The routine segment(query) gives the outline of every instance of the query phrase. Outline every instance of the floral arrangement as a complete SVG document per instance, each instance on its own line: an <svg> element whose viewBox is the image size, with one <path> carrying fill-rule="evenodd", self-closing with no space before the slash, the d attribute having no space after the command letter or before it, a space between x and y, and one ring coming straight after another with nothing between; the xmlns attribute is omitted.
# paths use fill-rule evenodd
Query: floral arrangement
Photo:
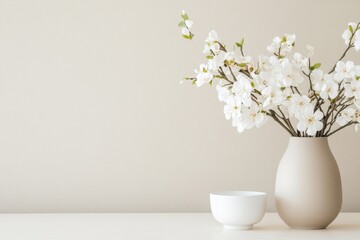
<svg viewBox="0 0 360 240"><path fill-rule="evenodd" d="M184 78L199 87L205 84L213 85L215 80L219 80L216 86L219 100L225 103L224 109L225 119L232 120L232 124L239 132L256 127L261 127L270 118L274 120L292 136L301 137L328 137L342 129L354 124L356 131L360 120L360 65L355 65L353 61L343 61L348 51L353 48L358 52L360 48L360 23L349 23L347 28L342 35L346 45L346 49L336 63L327 73L320 69L321 63L312 63L311 58L315 52L313 47L307 45L307 52L305 56L297 52L291 53L295 45L296 36L292 34L274 37L272 43L266 48L271 56L259 56L256 61L251 57L244 54L244 39L235 43L233 49L228 49L225 44L221 43L216 31L210 31L206 39L203 52L206 56L207 63L200 65L199 69L195 70L196 76ZM179 24L182 35L186 39L192 40L195 36L191 31L193 24L184 10L181 15L182 20ZM308 84L305 88L304 82ZM302 91L306 88L306 92Z"/></svg>

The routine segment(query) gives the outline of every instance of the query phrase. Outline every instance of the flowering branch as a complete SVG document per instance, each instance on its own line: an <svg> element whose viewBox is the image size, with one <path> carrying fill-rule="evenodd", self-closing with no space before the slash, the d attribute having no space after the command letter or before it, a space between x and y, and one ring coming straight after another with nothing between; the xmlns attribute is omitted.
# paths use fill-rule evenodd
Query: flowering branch
<svg viewBox="0 0 360 240"><path fill-rule="evenodd" d="M343 126L342 126L330 133L326 135L328 137L341 130L344 128L349 126L353 124L358 124L358 122L356 121L352 121L348 123Z"/></svg>
<svg viewBox="0 0 360 240"><path fill-rule="evenodd" d="M349 28L348 30L350 31L351 35L348 41L349 41L348 46L342 55L337 62L341 61L346 55L349 50L356 45L352 42L352 41L356 34L358 29L359 29L360 24L359 22L356 26L355 31L354 30L352 26L353 26L353 24L349 24ZM336 67L336 63L331 70L330 70L328 74L330 74L334 72ZM348 34L348 32L346 30L343 35L344 37L344 34ZM346 36L345 37L346 39Z"/></svg>
<svg viewBox="0 0 360 240"><path fill-rule="evenodd" d="M200 87L205 84L213 84L214 79L220 79L216 86L219 100L225 103L224 109L225 119L232 120L232 124L239 132L256 127L260 127L265 124L268 118L272 119L292 136L301 137L327 137L353 124L357 125L360 121L360 65L355 65L353 61L342 62L350 48L360 51L360 23L349 23L348 27L344 32L342 36L347 47L332 69L326 74L320 69L321 63L312 64L310 59L314 51L313 47L307 46L308 51L305 57L297 52L289 56L295 45L296 35L286 34L280 37L275 37L267 49L272 55L268 56L259 56L257 61L244 54L244 38L234 44L239 49L239 53L226 49L225 44L221 43L216 31L210 31L205 43L203 52L209 62L200 65L199 69L195 70L196 77L185 78ZM182 35L187 39L192 39L194 35L189 30L193 24L184 11L179 25L182 29ZM303 95L298 88L307 79L309 86L307 95ZM332 130L335 124L341 125L337 129ZM294 118L297 122L296 127L293 123Z"/></svg>

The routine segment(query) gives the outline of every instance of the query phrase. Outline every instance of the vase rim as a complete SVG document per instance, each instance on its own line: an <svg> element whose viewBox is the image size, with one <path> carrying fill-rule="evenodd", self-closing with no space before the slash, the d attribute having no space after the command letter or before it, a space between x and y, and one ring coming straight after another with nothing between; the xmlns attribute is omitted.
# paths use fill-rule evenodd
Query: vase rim
<svg viewBox="0 0 360 240"><path fill-rule="evenodd" d="M290 138L295 139L328 139L328 137L304 137L290 136Z"/></svg>
<svg viewBox="0 0 360 240"><path fill-rule="evenodd" d="M318 143L327 143L329 142L328 137L290 137L289 142L296 143L311 143L309 144Z"/></svg>

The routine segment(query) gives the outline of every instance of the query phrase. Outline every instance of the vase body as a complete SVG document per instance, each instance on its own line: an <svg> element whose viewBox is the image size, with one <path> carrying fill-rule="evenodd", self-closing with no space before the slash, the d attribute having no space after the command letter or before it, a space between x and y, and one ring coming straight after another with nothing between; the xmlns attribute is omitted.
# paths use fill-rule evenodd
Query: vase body
<svg viewBox="0 0 360 240"><path fill-rule="evenodd" d="M292 228L303 229L324 229L336 218L340 210L342 202L342 190L341 179L339 169L335 159L329 147L328 138L309 138L291 137L286 151L279 164L276 177L275 192L275 203L277 211L280 216L285 223Z"/></svg>

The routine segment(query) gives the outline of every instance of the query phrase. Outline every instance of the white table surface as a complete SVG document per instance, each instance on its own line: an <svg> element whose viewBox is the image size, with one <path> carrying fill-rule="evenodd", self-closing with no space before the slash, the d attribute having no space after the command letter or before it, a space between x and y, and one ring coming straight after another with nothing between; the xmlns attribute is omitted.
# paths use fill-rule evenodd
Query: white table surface
<svg viewBox="0 0 360 240"><path fill-rule="evenodd" d="M337 219L325 230L299 230L289 229L281 220L276 213L267 213L262 221L258 224L254 226L253 230L244 231L234 230L224 230L221 224L215 221L210 213L113 213L97 214L86 213L84 214L0 214L0 240L44 240L56 240L60 239L73 240L91 240L95 239L104 240L114 239L121 240L132 240L136 239L153 240L236 240L266 239L283 240L304 240L308 239L321 240L343 240L347 239L360 240L360 213L340 213Z"/></svg>

